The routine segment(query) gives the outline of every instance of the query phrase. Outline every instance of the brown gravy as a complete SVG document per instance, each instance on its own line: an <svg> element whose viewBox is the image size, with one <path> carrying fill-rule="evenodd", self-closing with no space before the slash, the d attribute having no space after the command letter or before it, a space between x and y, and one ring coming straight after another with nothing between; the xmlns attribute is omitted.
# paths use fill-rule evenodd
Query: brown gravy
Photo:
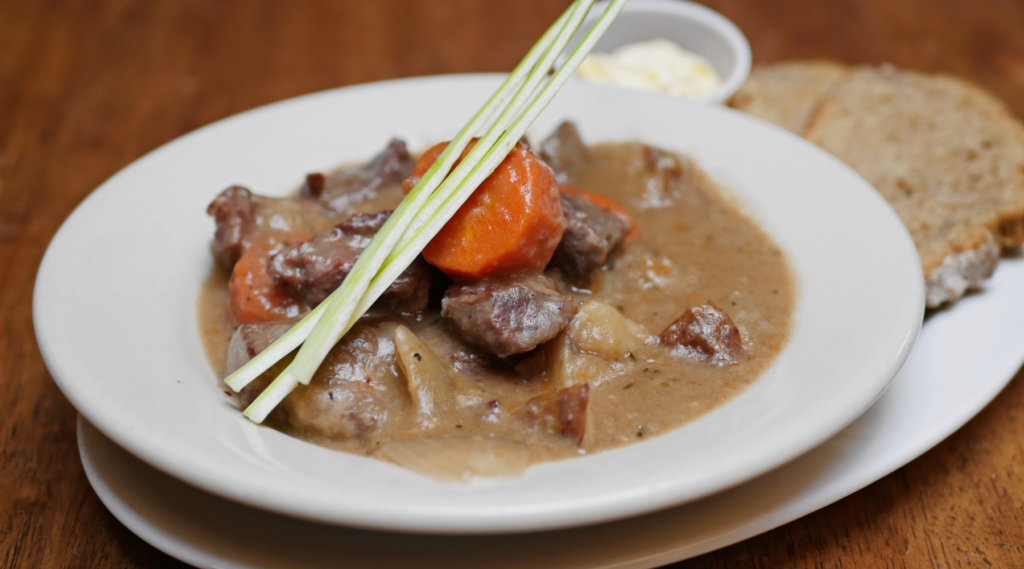
<svg viewBox="0 0 1024 569"><path fill-rule="evenodd" d="M571 184L615 199L633 215L641 233L605 267L593 289L572 292L578 311L616 336L605 346L573 324L544 348L543 373L530 377L510 367L478 365L459 356L467 349L449 332L435 309L388 320L406 325L433 353L454 379L456 403L446 419L426 425L416 417L402 372L393 364L381 374L379 389L391 390L388 421L360 440L316 436L298 425L272 422L273 427L315 443L356 454L377 456L438 478L459 478L471 474L515 474L528 464L571 457L637 442L672 430L708 412L745 390L772 363L788 339L795 302L795 282L784 254L768 235L734 207L696 165L684 158L655 151L639 143L593 145L590 161L569 171ZM696 361L651 340L690 307L711 301L728 313L743 334L743 352L735 363L720 365ZM528 427L516 412L532 397L581 382L590 384L587 435L581 444ZM228 313L227 272L217 267L208 277L199 295L198 318L207 357L218 376L222 372L233 327ZM400 194L384 191L374 203L360 203L360 212L394 208ZM677 160L672 176L651 173L651 160ZM300 397L301 386L289 398Z"/></svg>

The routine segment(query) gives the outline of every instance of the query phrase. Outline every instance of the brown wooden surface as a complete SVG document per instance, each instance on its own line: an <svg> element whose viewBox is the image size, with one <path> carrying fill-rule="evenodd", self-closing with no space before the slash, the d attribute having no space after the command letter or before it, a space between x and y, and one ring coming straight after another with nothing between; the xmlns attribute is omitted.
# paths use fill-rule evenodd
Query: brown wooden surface
<svg viewBox="0 0 1024 569"><path fill-rule="evenodd" d="M87 194L109 176L157 146L211 121L286 97L356 83L423 74L510 70L567 1L274 1L266 0L108 1L1 0L0 11L0 457L0 567L173 567L181 565L132 535L106 511L86 482L76 451L74 411L46 371L35 342L31 319L32 286L41 256L60 223ZM1024 374L1019 374L1008 388L972 422L927 454L875 484L823 510L746 542L682 563L679 567L1024 567ZM829 56L852 62L893 62L902 66L957 73L976 80L1006 100L1018 116L1024 116L1024 3L1007 0L877 0L817 1L714 0L710 5L735 21L748 34L756 61Z"/></svg>

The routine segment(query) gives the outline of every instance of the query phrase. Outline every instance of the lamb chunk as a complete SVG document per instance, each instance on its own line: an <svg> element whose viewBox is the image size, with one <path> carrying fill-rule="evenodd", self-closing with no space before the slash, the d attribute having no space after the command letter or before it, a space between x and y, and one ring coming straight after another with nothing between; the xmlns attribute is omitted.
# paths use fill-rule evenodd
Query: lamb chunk
<svg viewBox="0 0 1024 569"><path fill-rule="evenodd" d="M391 213L380 212L372 214L359 214L306 242L287 247L270 257L267 263L267 272L275 284L288 290L292 296L312 306L316 306L338 287L349 273L372 237ZM424 309L428 304L431 281L431 270L421 258L417 258L391 285L376 302L375 308L391 311L411 312Z"/></svg>
<svg viewBox="0 0 1024 569"><path fill-rule="evenodd" d="M692 183L693 168L692 163L674 154L645 144L642 149L644 169L648 176L643 194L636 205L642 209L662 208L674 205L688 184Z"/></svg>
<svg viewBox="0 0 1024 569"><path fill-rule="evenodd" d="M571 296L559 294L554 288L554 282L539 273L488 278L454 284L447 289L442 300L442 315L453 330L468 344L482 351L504 357L529 351L555 337L569 322L574 314Z"/></svg>
<svg viewBox="0 0 1024 569"><path fill-rule="evenodd" d="M299 317L280 320L248 323L238 326L233 333L229 346L224 372L224 377L228 376L269 346L298 322Z"/></svg>
<svg viewBox="0 0 1024 569"><path fill-rule="evenodd" d="M233 333L229 346L223 374L225 379L269 346L298 322L299 317L280 320L248 323L238 326ZM235 405L242 409L248 407L290 361L290 357L275 365L247 385L236 395L229 388L227 392ZM271 418L278 419L283 417L282 413L275 411Z"/></svg>
<svg viewBox="0 0 1024 569"><path fill-rule="evenodd" d="M375 313L414 312L426 309L429 304L429 297L434 270L422 257L418 257L390 285L372 306Z"/></svg>
<svg viewBox="0 0 1024 569"><path fill-rule="evenodd" d="M689 309L678 319L663 331L659 338L665 346L682 348L689 356L714 363L732 363L743 348L741 334L729 316L710 301L708 304L696 306Z"/></svg>
<svg viewBox="0 0 1024 569"><path fill-rule="evenodd" d="M375 235L383 226L390 216L392 211L388 210L370 214L364 214L356 215L336 226L346 233L371 237Z"/></svg>
<svg viewBox="0 0 1024 569"><path fill-rule="evenodd" d="M409 154L404 141L393 138L383 151L365 164L344 169L329 176L322 190L317 197L320 204L327 210L338 213L345 211L349 205L371 199L382 189L391 185L398 185L411 174L415 162Z"/></svg>
<svg viewBox="0 0 1024 569"><path fill-rule="evenodd" d="M577 444L582 443L586 432L590 385L583 383L537 396L526 402L516 413L544 432L565 437Z"/></svg>
<svg viewBox="0 0 1024 569"><path fill-rule="evenodd" d="M566 219L566 230L548 266L559 268L570 284L577 287L584 287L588 286L597 270L607 261L609 257L624 241L630 230L630 226L624 219L597 206L582 196L571 194L561 194L562 211Z"/></svg>
<svg viewBox="0 0 1024 569"><path fill-rule="evenodd" d="M231 269L241 256L244 246L243 239L254 221L255 205L252 194L248 189L236 185L228 188L221 192L208 207L207 213L216 219L216 232L212 247L215 258L227 269Z"/></svg>
<svg viewBox="0 0 1024 569"><path fill-rule="evenodd" d="M300 197L307 199L318 199L324 188L326 181L326 177L321 173L312 173L307 175L304 183L300 190Z"/></svg>
<svg viewBox="0 0 1024 569"><path fill-rule="evenodd" d="M279 405L291 426L307 434L338 440L353 440L367 443L390 416L399 416L408 399L405 386L398 373L393 338L397 324L386 322L379 325L359 325L352 329L330 352L308 385L300 385Z"/></svg>
<svg viewBox="0 0 1024 569"><path fill-rule="evenodd" d="M566 121L559 125L553 133L540 144L540 158L552 168L559 184L570 183L573 179L574 172L585 165L590 159L589 151L583 142L574 123Z"/></svg>
<svg viewBox="0 0 1024 569"><path fill-rule="evenodd" d="M287 289L292 296L305 301L312 306L317 305L336 289L351 270L368 239L363 236L349 234L336 227L314 237L308 241L287 247L270 257L267 263L267 273L276 285Z"/></svg>
<svg viewBox="0 0 1024 569"><path fill-rule="evenodd" d="M377 325L359 325L352 329L330 352L308 385L300 385L273 411L268 420L279 425L286 425L310 435L327 437L337 440L353 440L367 445L378 428L389 416L400 414L406 402L405 387L395 367L395 349L393 340L396 323L384 322ZM232 339L224 376L229 375L267 347L299 321L295 319L247 324L237 327ZM290 358L286 358L253 381L236 396L236 404L241 408L247 407L282 370Z"/></svg>

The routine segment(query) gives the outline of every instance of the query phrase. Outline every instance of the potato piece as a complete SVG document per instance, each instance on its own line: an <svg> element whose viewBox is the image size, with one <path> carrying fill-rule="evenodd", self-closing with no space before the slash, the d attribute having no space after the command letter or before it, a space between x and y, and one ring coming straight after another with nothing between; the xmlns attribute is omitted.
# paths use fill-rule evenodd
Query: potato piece
<svg viewBox="0 0 1024 569"><path fill-rule="evenodd" d="M612 359L618 359L626 356L643 345L650 334L644 327L625 317L614 308L606 304L594 301L589 301L580 306L575 316L566 329L566 333L578 349Z"/></svg>
<svg viewBox="0 0 1024 569"><path fill-rule="evenodd" d="M451 481L467 481L474 476L493 477L519 477L529 464L529 452L526 445L498 438L476 436L472 437L446 437L391 440L383 444L373 453L373 457L384 460L438 480Z"/></svg>
<svg viewBox="0 0 1024 569"><path fill-rule="evenodd" d="M606 371L609 363L607 359L593 354L582 352L575 346L564 330L559 336L544 345L547 374L554 387L563 388L586 383L595 385L600 382L596 379Z"/></svg>
<svg viewBox="0 0 1024 569"><path fill-rule="evenodd" d="M406 380L416 413L427 423L435 424L455 408L455 395L454 380L447 369L427 345L406 327L399 325L395 332L395 350L397 364Z"/></svg>

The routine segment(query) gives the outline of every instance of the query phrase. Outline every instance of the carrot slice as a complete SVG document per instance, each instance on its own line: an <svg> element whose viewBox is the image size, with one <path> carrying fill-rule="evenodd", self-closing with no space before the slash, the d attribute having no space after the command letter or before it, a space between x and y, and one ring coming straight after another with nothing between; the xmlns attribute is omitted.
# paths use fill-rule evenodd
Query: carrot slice
<svg viewBox="0 0 1024 569"><path fill-rule="evenodd" d="M247 247L235 265L229 284L231 314L238 324L282 319L299 315L301 307L298 302L285 291L274 284L266 271L266 262L271 253L266 246L254 244Z"/></svg>
<svg viewBox="0 0 1024 569"><path fill-rule="evenodd" d="M619 217L630 224L630 230L626 237L626 242L630 242L639 236L639 231L637 225L632 217L622 205L615 201L603 195L590 192L568 185L562 185L559 190L563 193L580 196L600 208Z"/></svg>
<svg viewBox="0 0 1024 569"><path fill-rule="evenodd" d="M423 251L424 258L451 278L480 278L518 271L542 270L550 260L564 232L565 222L561 209L557 182L551 169L519 143L501 164L475 191ZM443 142L431 148L420 158L403 187L408 192L428 169L447 145ZM473 147L474 141L463 151L463 156Z"/></svg>

